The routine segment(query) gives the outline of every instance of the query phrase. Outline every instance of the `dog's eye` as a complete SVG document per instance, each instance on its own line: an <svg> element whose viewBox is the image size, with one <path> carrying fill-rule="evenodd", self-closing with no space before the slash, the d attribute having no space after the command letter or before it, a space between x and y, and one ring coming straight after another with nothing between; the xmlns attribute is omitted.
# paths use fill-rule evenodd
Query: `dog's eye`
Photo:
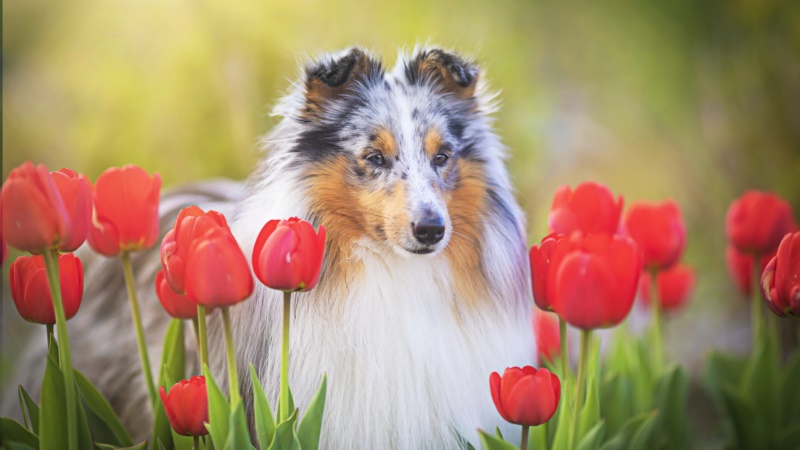
<svg viewBox="0 0 800 450"><path fill-rule="evenodd" d="M366 160L373 164L377 166L385 166L386 164L386 160L384 156L382 154L378 153L372 153L366 157Z"/></svg>
<svg viewBox="0 0 800 450"><path fill-rule="evenodd" d="M449 159L449 155L443 152L438 152L435 156L433 160L434 165L441 167L445 165Z"/></svg>

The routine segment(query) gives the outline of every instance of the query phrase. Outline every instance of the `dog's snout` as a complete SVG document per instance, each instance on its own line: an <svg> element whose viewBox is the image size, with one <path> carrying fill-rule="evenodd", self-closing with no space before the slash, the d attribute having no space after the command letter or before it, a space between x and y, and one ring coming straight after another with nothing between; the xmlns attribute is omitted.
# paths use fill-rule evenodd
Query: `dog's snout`
<svg viewBox="0 0 800 450"><path fill-rule="evenodd" d="M445 227L444 220L437 215L429 215L416 223L412 223L413 234L419 242L425 245L431 245L441 241L445 232Z"/></svg>

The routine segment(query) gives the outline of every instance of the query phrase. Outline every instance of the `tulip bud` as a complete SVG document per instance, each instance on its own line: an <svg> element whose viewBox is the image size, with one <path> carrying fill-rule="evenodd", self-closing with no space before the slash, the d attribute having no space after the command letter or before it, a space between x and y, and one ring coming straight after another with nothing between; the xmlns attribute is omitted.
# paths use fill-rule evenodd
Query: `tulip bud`
<svg viewBox="0 0 800 450"><path fill-rule="evenodd" d="M658 272L656 280L660 309L667 312L676 310L685 305L694 287L695 281L695 274L691 267L682 264L678 264L668 269ZM650 302L651 289L651 277L649 273L645 272L641 277L640 293L644 304L649 306Z"/></svg>
<svg viewBox="0 0 800 450"><path fill-rule="evenodd" d="M491 374L489 382L493 401L500 415L508 422L520 425L531 426L536 426L549 421L557 409L560 398L561 388L559 378L548 370L528 366L521 368L517 367L507 368L504 372L502 377L496 372Z"/></svg>
<svg viewBox="0 0 800 450"><path fill-rule="evenodd" d="M686 231L681 212L678 206L674 201L669 200L661 203L638 202L631 205L626 216L623 226L624 233L635 241L642 253L644 267L650 269L662 270L670 267L679 260L686 243Z"/></svg>
<svg viewBox="0 0 800 450"><path fill-rule="evenodd" d="M184 282L186 293L190 301L207 308L231 306L244 300L252 294L254 287L252 275L245 256L229 229L220 227L211 229L201 236L195 237L191 243L187 254L186 271Z"/></svg>
<svg viewBox="0 0 800 450"><path fill-rule="evenodd" d="M794 223L790 206L785 200L769 192L749 191L731 203L726 216L726 233L730 242L741 252L763 254L775 251L784 235L794 230Z"/></svg>
<svg viewBox="0 0 800 450"><path fill-rule="evenodd" d="M56 187L60 194L68 216L72 230L69 240L65 238L58 244L58 249L63 252L75 251L85 242L92 219L92 201L91 184L87 178L70 169L63 168L59 171L49 173Z"/></svg>
<svg viewBox="0 0 800 450"><path fill-rule="evenodd" d="M278 290L287 291L309 291L317 284L320 274L325 249L326 231L324 226L320 226L318 234L309 222L296 218L291 218L287 220L271 220L264 226L259 234L254 247L252 262L255 273L259 280L268 287Z"/></svg>
<svg viewBox="0 0 800 450"><path fill-rule="evenodd" d="M52 325L56 322L52 299L43 256L20 256L10 267L9 281L12 298L19 313L25 320L36 323ZM77 313L82 299L83 291L83 268L80 259L69 253L59 255L59 268L62 300L66 318L70 319Z"/></svg>
<svg viewBox="0 0 800 450"><path fill-rule="evenodd" d="M574 191L568 186L561 186L556 192L548 219L550 230L555 233L566 234L579 231L585 234L602 233L613 234L617 232L624 199L620 196L615 199L611 192L605 185L594 182L585 182L578 185Z"/></svg>
<svg viewBox="0 0 800 450"><path fill-rule="evenodd" d="M194 376L187 380L182 380L171 387L168 394L163 386L160 387L159 392L169 422L176 434L187 436L202 436L209 433L204 424L209 422L209 414L206 382L204 376Z"/></svg>
<svg viewBox="0 0 800 450"><path fill-rule="evenodd" d="M768 264L762 275L761 282L762 296L767 305L777 316L784 317L788 315L800 316L800 231L786 235L781 242L776 255Z"/></svg>
<svg viewBox="0 0 800 450"><path fill-rule="evenodd" d="M170 316L180 319L193 319L197 318L197 305L189 300L186 295L175 293L167 282L163 270L157 272L155 279L155 286L158 297L161 304Z"/></svg>

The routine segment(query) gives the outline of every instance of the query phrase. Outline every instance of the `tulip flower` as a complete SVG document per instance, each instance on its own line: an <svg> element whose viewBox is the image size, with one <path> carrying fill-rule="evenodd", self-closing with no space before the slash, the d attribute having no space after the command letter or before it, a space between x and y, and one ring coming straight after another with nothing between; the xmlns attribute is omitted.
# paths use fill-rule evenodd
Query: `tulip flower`
<svg viewBox="0 0 800 450"><path fill-rule="evenodd" d="M539 246L533 245L530 250L529 255L531 268L532 284L534 301L539 308L545 311L553 311L549 294L548 284L556 269L552 264L553 257L559 242L564 238L560 235L553 233L543 238Z"/></svg>
<svg viewBox="0 0 800 450"><path fill-rule="evenodd" d="M730 242L741 252L746 253L764 254L775 251L785 234L794 230L794 223L790 206L786 201L769 192L747 191L744 195L731 203L726 216L726 233Z"/></svg>
<svg viewBox="0 0 800 450"><path fill-rule="evenodd" d="M296 218L291 218L287 220L271 220L262 229L257 238L254 248L252 261L255 274L261 282L270 288L287 292L311 290L316 284L319 278L325 249L326 231L324 226L320 226L318 234L309 222Z"/></svg>
<svg viewBox="0 0 800 450"><path fill-rule="evenodd" d="M584 182L576 187L574 191L568 186L561 186L556 192L548 219L550 230L555 233L566 234L576 231L580 231L585 234L600 233L613 234L617 232L623 205L623 200L622 196L615 198L611 192L605 185L594 182Z"/></svg>
<svg viewBox="0 0 800 450"><path fill-rule="evenodd" d="M683 264L678 264L668 269L658 272L656 280L659 306L662 311L673 311L682 307L687 301L695 285L695 271L690 267ZM649 305L651 293L651 275L646 272L641 275L640 293L645 305Z"/></svg>
<svg viewBox="0 0 800 450"><path fill-rule="evenodd" d="M541 366L545 360L551 363L555 361L555 357L560 354L562 345L559 332L559 324L557 315L539 310L535 309L533 313L532 320L533 329L537 347L537 364Z"/></svg>
<svg viewBox="0 0 800 450"><path fill-rule="evenodd" d="M124 252L138 251L152 247L156 243L158 236L158 214L161 179L158 174L151 176L138 166L129 165L121 168L112 167L103 172L97 180L93 188L94 216L88 238L90 246L98 253L107 256L114 256Z"/></svg>
<svg viewBox="0 0 800 450"><path fill-rule="evenodd" d="M162 306L170 316L180 319L196 319L198 314L197 305L189 300L186 295L175 293L167 282L163 270L159 270L156 275L155 280L155 286L157 294Z"/></svg>
<svg viewBox="0 0 800 450"><path fill-rule="evenodd" d="M729 245L726 250L726 264L728 271L730 277L741 293L749 299L751 297L753 276L753 255L740 252L734 245ZM777 253L777 250L758 256L760 262L759 267L759 273L763 273L767 265Z"/></svg>
<svg viewBox="0 0 800 450"><path fill-rule="evenodd" d="M56 319L43 256L21 256L10 266L9 282L11 295L18 312L26 321L49 325L56 324ZM69 253L59 255L59 266L62 300L66 319L72 318L77 312L81 303L83 292L83 268L80 259Z"/></svg>
<svg viewBox="0 0 800 450"><path fill-rule="evenodd" d="M35 166L29 161L11 171L2 188L2 204L3 208L2 221L3 237L11 246L30 253L39 254L51 248L75 242L72 235L73 229L69 215L55 183L44 165Z"/></svg>
<svg viewBox="0 0 800 450"><path fill-rule="evenodd" d="M547 422L554 414L560 401L561 387L559 378L548 370L527 366L522 368L516 367L507 368L501 377L496 371L492 373L489 380L492 398L496 408L502 417L510 423L527 426L536 426Z"/></svg>
<svg viewBox="0 0 800 450"><path fill-rule="evenodd" d="M770 261L763 273L761 280L762 297L769 307L777 316L784 317L788 315L800 316L800 232L786 234L779 245L776 256Z"/></svg>
<svg viewBox="0 0 800 450"><path fill-rule="evenodd" d="M188 249L184 284L187 296L190 301L207 308L231 306L244 300L252 294L254 288L253 279L245 256L228 228L215 228L203 235L194 239Z"/></svg>
<svg viewBox="0 0 800 450"><path fill-rule="evenodd" d="M194 239L213 229L220 228L229 228L225 217L216 211L209 211L205 213L198 206L192 206L182 209L175 222L173 229L167 232L161 244L161 259L167 282L176 293L185 294L184 282L189 248Z"/></svg>
<svg viewBox="0 0 800 450"><path fill-rule="evenodd" d="M1 235L0 237L0 265L4 264L8 254L8 248L4 240L3 241Z"/></svg>
<svg viewBox="0 0 800 450"><path fill-rule="evenodd" d="M203 376L194 376L187 380L182 380L171 387L168 394L162 385L159 390L160 396L169 422L176 434L187 436L203 436L209 433L204 424L209 422L209 411L207 394L206 381Z"/></svg>
<svg viewBox="0 0 800 450"><path fill-rule="evenodd" d="M58 249L63 252L75 251L85 242L92 219L92 199L91 184L85 175L80 175L72 169L63 168L59 171L49 173L61 196L64 205L71 225L72 231L69 239L65 238L58 244Z"/></svg>
<svg viewBox="0 0 800 450"><path fill-rule="evenodd" d="M623 320L631 310L638 286L641 269L641 259L635 243L629 238L600 234L585 236L575 233L560 242L550 261L551 268L547 282L547 290L553 310L562 318L572 325L585 330L615 326Z"/></svg>
<svg viewBox="0 0 800 450"><path fill-rule="evenodd" d="M662 270L670 267L678 261L684 249L686 241L686 230L679 207L674 201L669 200L661 203L638 202L631 205L624 220L623 227L624 234L631 237L639 247L642 253L644 266L651 270Z"/></svg>

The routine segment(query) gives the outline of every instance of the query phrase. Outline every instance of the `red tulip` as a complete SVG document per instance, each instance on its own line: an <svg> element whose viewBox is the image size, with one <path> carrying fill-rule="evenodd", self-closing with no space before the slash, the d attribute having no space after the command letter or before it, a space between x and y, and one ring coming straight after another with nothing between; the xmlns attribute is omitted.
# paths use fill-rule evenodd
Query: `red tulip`
<svg viewBox="0 0 800 450"><path fill-rule="evenodd" d="M189 300L186 295L175 293L166 281L163 269L159 270L156 275L155 282L155 286L158 297L163 307L171 317L182 319L195 319L197 316L197 305Z"/></svg>
<svg viewBox="0 0 800 450"><path fill-rule="evenodd" d="M309 222L296 218L291 218L287 220L271 220L264 226L259 234L255 244L252 260L255 273L259 280L265 285L273 289L285 291L309 291L317 284L320 274L325 249L326 231L324 226L320 226L318 235Z"/></svg>
<svg viewBox="0 0 800 450"><path fill-rule="evenodd" d="M554 233L543 238L540 245L533 245L530 250L529 255L531 270L533 294L536 305L541 309L547 311L552 311L551 301L548 295L548 282L554 275L551 274L556 270L551 263L558 244L564 238Z"/></svg>
<svg viewBox="0 0 800 450"><path fill-rule="evenodd" d="M551 260L551 264L556 270L551 269L547 289L553 310L568 323L582 329L604 328L614 326L623 320L631 310L638 285L641 268L641 258L635 243L629 238L599 234L584 236L576 233L560 242Z"/></svg>
<svg viewBox="0 0 800 450"><path fill-rule="evenodd" d="M89 236L89 243L96 252L106 256L114 256L123 251L136 251L152 247L158 239L158 214L161 179L157 173L152 177L138 166L128 165L121 168L112 167L103 172L97 180L93 188L94 210L94 217Z"/></svg>
<svg viewBox="0 0 800 450"><path fill-rule="evenodd" d="M731 203L726 216L726 232L729 240L740 252L764 254L775 251L784 235L794 230L794 224L790 207L786 201L769 192L749 191Z"/></svg>
<svg viewBox="0 0 800 450"><path fill-rule="evenodd" d="M496 372L492 373L489 380L493 401L499 413L506 421L516 424L528 426L536 426L546 422L553 416L559 403L561 390L559 378L548 370L528 366L521 368L517 367L507 368L504 372L502 377Z"/></svg>
<svg viewBox="0 0 800 450"><path fill-rule="evenodd" d="M63 252L70 252L78 249L86 240L92 219L92 199L91 184L85 175L80 175L72 169L63 168L59 171L49 173L56 187L60 194L68 216L72 229L69 239L63 238L57 248Z"/></svg>
<svg viewBox="0 0 800 450"><path fill-rule="evenodd" d="M669 200L661 203L638 202L631 205L627 213L623 226L625 234L631 237L637 244L641 250L645 267L649 269L663 270L675 264L679 259L684 249L686 241L686 230L679 207L674 201Z"/></svg>
<svg viewBox="0 0 800 450"><path fill-rule="evenodd" d="M73 242L72 227L69 215L56 185L44 165L34 166L31 162L27 162L12 170L2 188L2 203L3 209L2 220L3 236L10 245L21 250L37 254L55 246Z"/></svg>
<svg viewBox="0 0 800 450"><path fill-rule="evenodd" d="M678 309L684 305L688 299L695 285L695 274L693 269L686 265L678 264L670 268L657 273L657 279L658 300L660 305L660 309L664 311L672 311ZM649 305L651 292L652 289L650 284L651 278L649 273L646 272L641 275L640 292L645 305Z"/></svg>
<svg viewBox="0 0 800 450"><path fill-rule="evenodd" d="M161 399L168 419L173 429L177 434L187 436L202 436L209 433L204 424L209 422L208 402L205 377L201 376L194 376L187 380L182 380L171 387L168 394L162 385L159 390Z"/></svg>
<svg viewBox="0 0 800 450"><path fill-rule="evenodd" d="M776 255L769 263L763 273L761 281L762 296L769 307L776 315L784 317L788 315L800 316L800 231L786 235L781 241Z"/></svg>
<svg viewBox="0 0 800 450"><path fill-rule="evenodd" d="M209 211L205 213L198 206L191 206L181 210L175 222L173 229L167 232L161 244L161 259L167 282L176 293L185 294L184 282L188 251L193 240L213 229L220 228L228 229L228 225L223 215L215 211Z"/></svg>
<svg viewBox="0 0 800 450"><path fill-rule="evenodd" d="M584 182L576 187L574 191L567 185L559 187L554 197L549 218L549 227L552 232L566 234L579 230L585 234L600 233L614 234L617 232L623 205L622 195L615 199L612 193L605 185L594 182Z"/></svg>
<svg viewBox="0 0 800 450"><path fill-rule="evenodd" d="M734 282L741 293L749 299L751 295L751 291L753 275L753 255L740 252L734 246L729 245L726 250L726 263L730 277ZM759 273L763 273L770 260L775 256L777 249L769 253L758 256L760 263Z"/></svg>
<svg viewBox="0 0 800 450"><path fill-rule="evenodd" d="M190 244L186 259L186 269L184 283L186 294L190 301L208 308L231 306L244 300L252 294L254 287L252 275L246 259L240 247L228 228L219 227L212 229L203 235L195 238Z"/></svg>
<svg viewBox="0 0 800 450"><path fill-rule="evenodd" d="M10 267L9 281L11 294L15 305L20 315L27 321L44 324L56 324L55 316L49 284L47 278L43 255L35 256L20 256ZM81 261L71 253L59 254L59 266L62 301L66 318L70 319L77 313L82 299L83 291L83 269Z"/></svg>
<svg viewBox="0 0 800 450"><path fill-rule="evenodd" d="M546 360L550 362L555 361L555 357L561 353L561 347L559 323L557 315L536 309L533 313L532 324L537 347L537 364L540 365Z"/></svg>
<svg viewBox="0 0 800 450"><path fill-rule="evenodd" d="M0 246L2 247L0 250L0 265L4 264L6 257L7 259L8 252L8 248L5 242L0 235Z"/></svg>

